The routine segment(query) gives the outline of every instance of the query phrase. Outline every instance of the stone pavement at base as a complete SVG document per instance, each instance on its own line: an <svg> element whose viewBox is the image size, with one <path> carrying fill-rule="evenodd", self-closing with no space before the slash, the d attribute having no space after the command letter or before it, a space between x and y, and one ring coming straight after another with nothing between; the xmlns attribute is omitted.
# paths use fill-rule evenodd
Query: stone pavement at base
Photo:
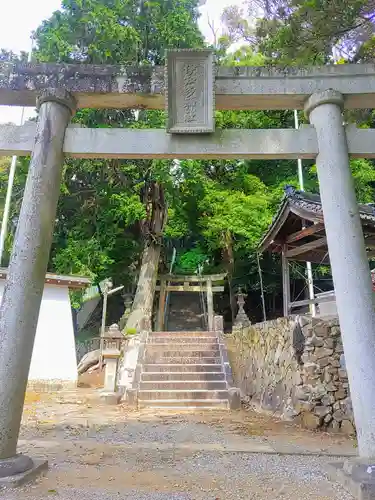
<svg viewBox="0 0 375 500"><path fill-rule="evenodd" d="M123 407L97 406L92 398L95 393L86 391L63 396L28 395L19 450L35 457L49 458L50 468L46 477L29 486L16 491L1 491L1 500L36 500L55 497L61 500L131 499L144 500L217 500L221 499L348 500L352 498L336 484L329 481L325 473L327 464L344 456L356 455L354 442L344 437L303 431L296 426L252 411L230 412L217 411L179 414L168 412L133 411Z"/></svg>

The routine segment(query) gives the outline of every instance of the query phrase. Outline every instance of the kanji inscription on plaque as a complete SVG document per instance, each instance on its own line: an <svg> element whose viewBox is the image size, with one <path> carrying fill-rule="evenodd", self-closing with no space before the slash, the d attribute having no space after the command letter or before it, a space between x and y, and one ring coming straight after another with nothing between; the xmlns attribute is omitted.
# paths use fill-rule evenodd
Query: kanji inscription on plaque
<svg viewBox="0 0 375 500"><path fill-rule="evenodd" d="M214 76L213 53L209 50L201 50L181 49L179 50L168 50L166 60L166 103L168 116L167 131L173 134L187 134L210 133L215 131L214 112Z"/></svg>

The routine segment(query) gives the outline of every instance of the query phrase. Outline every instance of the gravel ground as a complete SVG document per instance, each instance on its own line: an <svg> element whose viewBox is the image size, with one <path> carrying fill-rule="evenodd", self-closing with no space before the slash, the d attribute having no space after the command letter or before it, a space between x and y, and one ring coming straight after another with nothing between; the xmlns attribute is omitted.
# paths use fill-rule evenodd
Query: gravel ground
<svg viewBox="0 0 375 500"><path fill-rule="evenodd" d="M118 423L115 425L101 425L93 424L77 426L68 425L51 428L46 431L46 427L26 428L23 429L20 437L23 439L33 439L39 437L45 437L48 432L48 438L67 439L74 441L84 439L91 441L113 444L124 443L132 444L133 443L149 442L172 443L179 444L188 442L193 443L208 444L215 443L224 445L231 442L236 439L233 434L205 424L184 421L180 422L175 422L174 421L166 422L138 422L134 421L126 423ZM267 438L256 436L251 436L251 442L265 442ZM237 436L238 440L247 439L242 437Z"/></svg>
<svg viewBox="0 0 375 500"><path fill-rule="evenodd" d="M2 492L1 500L39 500L55 496L62 500L105 500L109 499L144 500L236 500L250 499L257 500L352 500L351 496L344 492L339 486L328 481L324 471L329 460L317 457L285 456L254 454L249 455L245 454L197 453L193 454L145 452L140 454L130 454L108 461L109 456L103 457L103 464L83 465L84 460L78 460L74 455L54 464L47 477L43 479L36 485L21 490Z"/></svg>
<svg viewBox="0 0 375 500"><path fill-rule="evenodd" d="M68 488L56 494L50 493L48 499L53 497L53 495L58 496L59 500L74 500L78 499L83 500L159 500L192 500L192 497L187 494L173 493L142 493L133 489L122 490L122 492L117 494L113 493L98 492L94 490L89 490L83 491L79 489ZM19 496L6 496L5 499L13 500L17 500ZM43 500L41 498L29 496L28 500Z"/></svg>
<svg viewBox="0 0 375 500"><path fill-rule="evenodd" d="M195 443L213 443L224 444L233 439L233 435L228 435L206 425L197 423L187 425L186 422L170 423L151 423L147 425L135 422L122 426L117 426L114 428L103 428L96 431L92 430L88 431L88 438L98 440L115 443L119 442L136 443L143 441L149 442L178 443L190 442Z"/></svg>
<svg viewBox="0 0 375 500"><path fill-rule="evenodd" d="M329 481L325 473L328 463L336 459L326 457L254 453L224 452L220 445L232 445L235 450L241 449L241 444L260 444L260 452L265 443L278 443L294 449L316 451L325 449L338 450L341 454L353 448L353 442L341 436L331 436L303 431L297 426L252 412L204 412L186 415L173 413L159 414L154 411L135 412L123 407L101 407L87 397L83 399L81 393L64 398L31 397L25 408L19 451L49 460L48 474L33 484L18 490L5 490L0 492L0 500L49 500L55 497L59 500L275 500L353 500L339 485ZM177 445L172 450L169 445Z"/></svg>

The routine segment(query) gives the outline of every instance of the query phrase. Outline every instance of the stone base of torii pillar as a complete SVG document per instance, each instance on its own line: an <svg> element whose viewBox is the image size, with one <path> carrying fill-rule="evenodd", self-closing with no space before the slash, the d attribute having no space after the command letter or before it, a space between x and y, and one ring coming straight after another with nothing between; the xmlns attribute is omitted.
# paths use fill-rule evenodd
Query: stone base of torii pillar
<svg viewBox="0 0 375 500"><path fill-rule="evenodd" d="M331 480L341 483L346 490L353 495L355 500L375 500L375 462L368 459L358 458L353 457L343 462L333 462L327 466L327 474Z"/></svg>
<svg viewBox="0 0 375 500"><path fill-rule="evenodd" d="M20 454L8 459L0 459L0 488L13 488L18 487L35 479L48 470L48 461L41 459L31 459L30 457Z"/></svg>

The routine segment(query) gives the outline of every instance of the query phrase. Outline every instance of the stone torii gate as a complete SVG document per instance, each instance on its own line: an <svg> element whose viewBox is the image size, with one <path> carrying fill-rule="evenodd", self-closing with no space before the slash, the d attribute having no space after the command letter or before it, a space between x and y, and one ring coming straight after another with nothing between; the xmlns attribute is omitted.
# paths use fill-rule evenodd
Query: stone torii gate
<svg viewBox="0 0 375 500"><path fill-rule="evenodd" d="M316 158L324 218L358 438L360 462L346 469L348 475L359 467L365 476L367 469L365 462L375 458L375 314L372 301L372 287L352 177L349 166L349 156L375 158L375 130L361 130L343 125L342 109L375 108L375 70L373 65L343 65L304 69L214 68L211 51L186 51L168 52L167 68L128 68L107 66L36 64L16 65L0 64L0 104L28 106L37 104L39 115L37 124L0 127L0 155L32 155L0 315L0 476L32 470L33 462L17 457L16 450L27 378L52 237L62 171L63 155L86 158L255 158L259 159L296 158ZM166 102L169 115L167 130L90 129L69 127L69 121L76 108L163 108ZM304 109L312 125L296 130L215 130L214 107L218 109Z"/></svg>
<svg viewBox="0 0 375 500"><path fill-rule="evenodd" d="M226 272L222 274L206 275L180 276L171 274L159 276L158 280L160 284L156 286L156 291L159 291L159 306L157 324L157 330L161 332L164 328L165 318L165 306L167 293L172 292L192 292L203 293L206 295L207 317L207 326L209 331L214 331L214 309L213 292L224 292L224 286L220 285L215 285L215 283L224 280L226 276Z"/></svg>

